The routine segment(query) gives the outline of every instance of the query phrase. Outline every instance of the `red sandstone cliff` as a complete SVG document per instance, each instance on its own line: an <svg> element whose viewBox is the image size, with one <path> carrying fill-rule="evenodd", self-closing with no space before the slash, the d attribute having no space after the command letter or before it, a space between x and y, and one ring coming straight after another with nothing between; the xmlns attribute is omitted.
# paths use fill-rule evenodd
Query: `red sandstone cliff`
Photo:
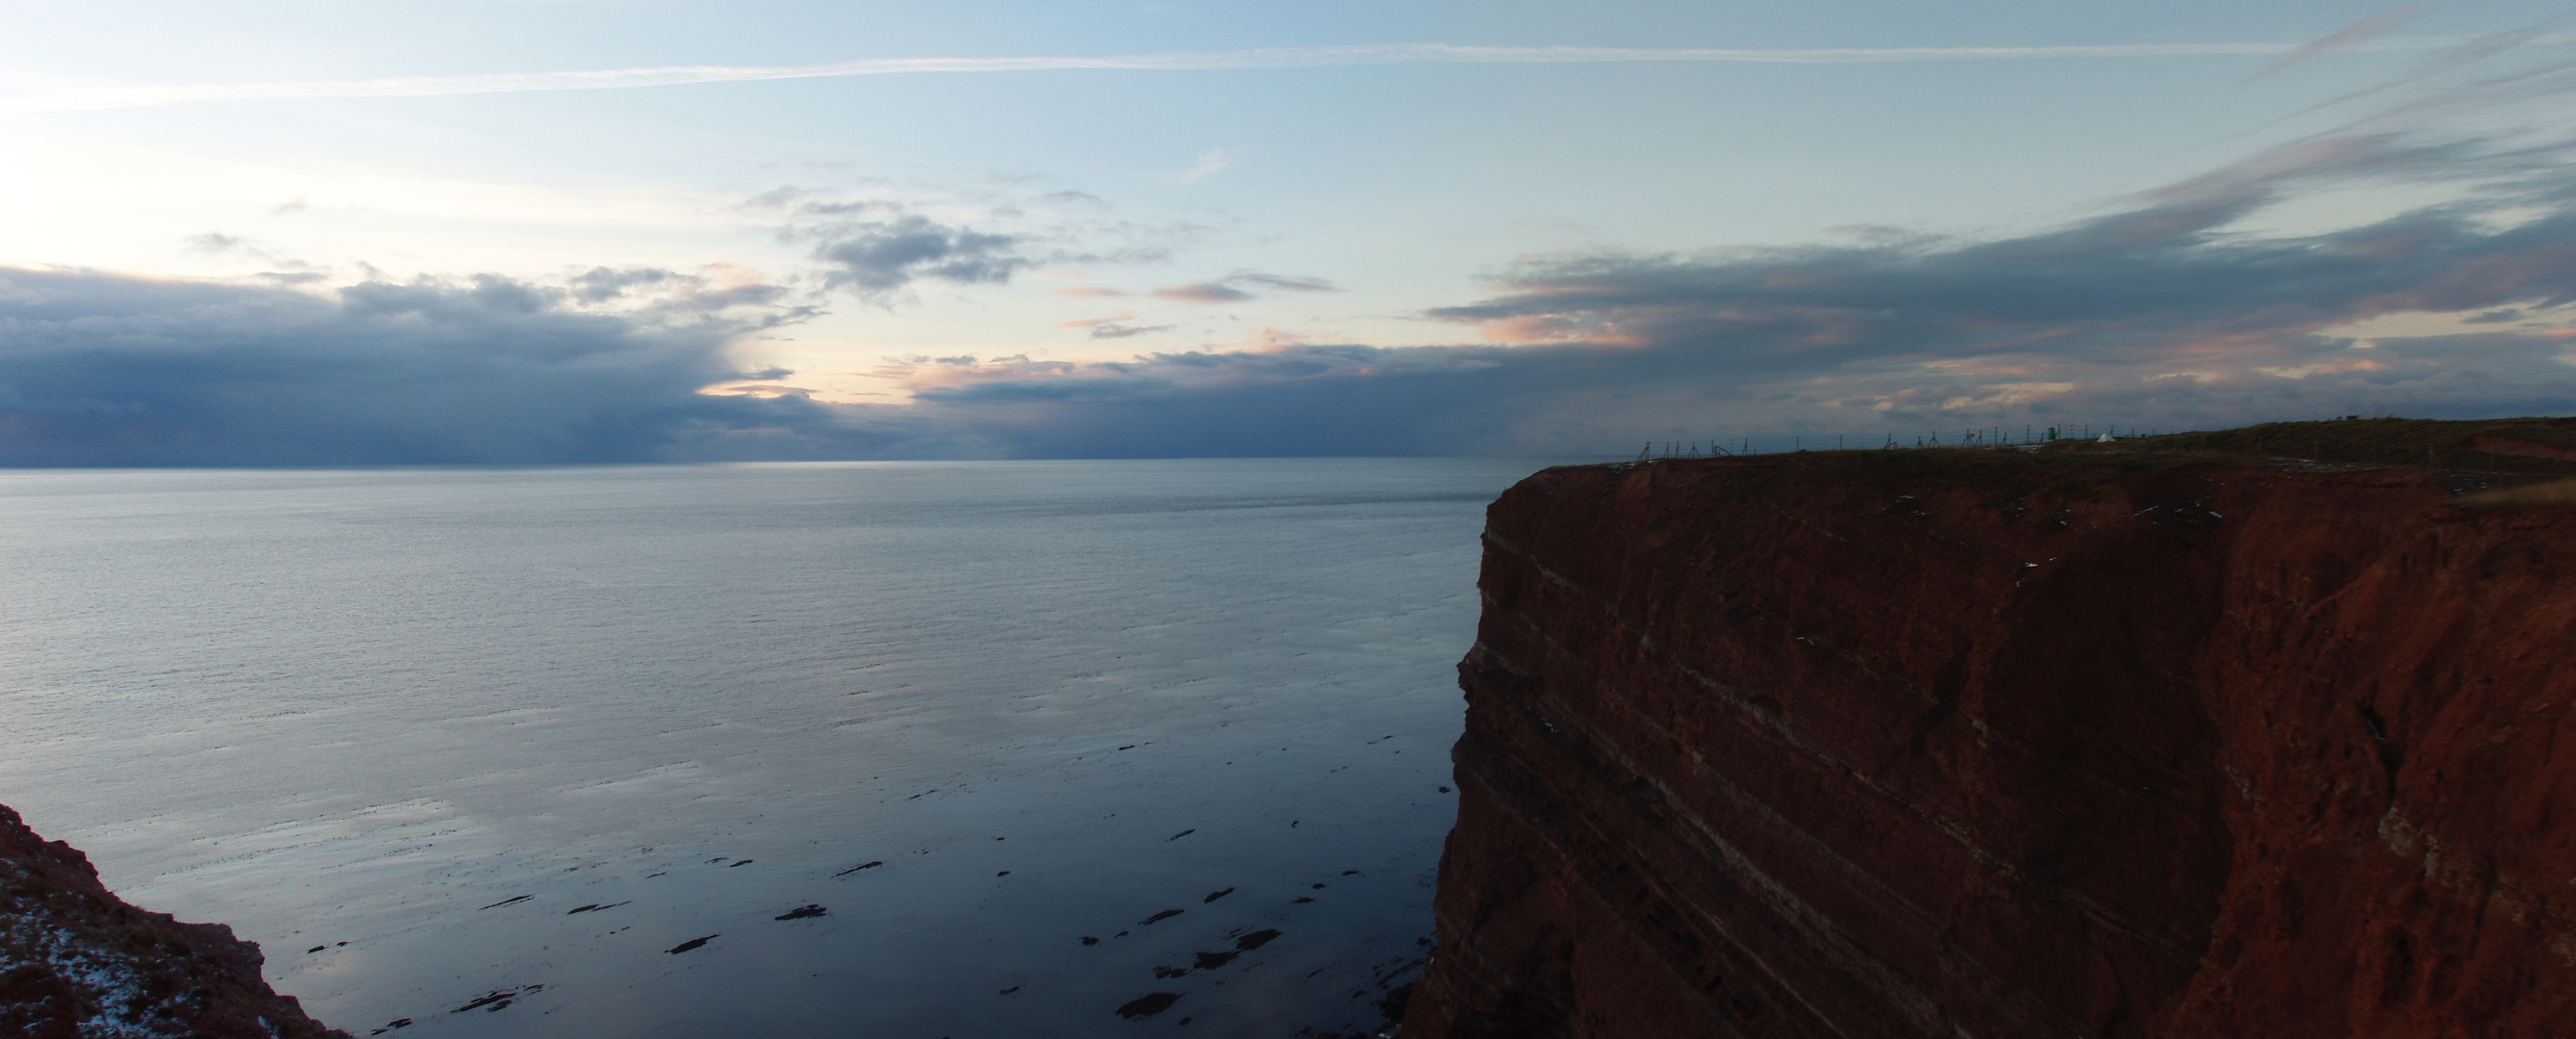
<svg viewBox="0 0 2576 1039"><path fill-rule="evenodd" d="M261 977L262 954L254 943L237 940L223 924L178 924L170 915L150 913L124 903L102 886L86 856L63 842L47 842L27 828L15 812L0 805L0 1036L52 1039L85 1036L299 1039L348 1038L306 1017L295 999L274 993Z"/></svg>
<svg viewBox="0 0 2576 1039"><path fill-rule="evenodd" d="M2255 464L2146 464L2083 450L1823 454L1547 470L1506 493L1489 511L1479 642L1460 666L1469 724L1454 753L1462 801L1438 877L1439 945L1408 1012L1408 1039L1480 1036L1685 1037L2532 1037L2576 1035L2576 508L2545 503L2468 507L2432 475Z"/></svg>

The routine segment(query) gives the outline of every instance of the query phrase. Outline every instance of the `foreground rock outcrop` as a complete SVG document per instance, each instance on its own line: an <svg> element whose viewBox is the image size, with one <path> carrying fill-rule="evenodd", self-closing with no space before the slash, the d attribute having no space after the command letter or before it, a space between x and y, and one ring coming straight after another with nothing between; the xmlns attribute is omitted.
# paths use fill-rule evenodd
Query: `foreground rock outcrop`
<svg viewBox="0 0 2576 1039"><path fill-rule="evenodd" d="M295 999L274 993L261 977L261 951L220 924L186 924L127 905L103 887L87 857L64 842L47 842L30 830L13 810L0 805L0 1035L47 1039L87 1036L295 1039L348 1038L306 1017Z"/></svg>
<svg viewBox="0 0 2576 1039"><path fill-rule="evenodd" d="M2576 1035L2576 512L2560 494L2461 497L2486 477L2395 469L2155 458L2105 444L2042 451L1841 453L1552 469L1512 489L1489 510L1479 642L1460 666L1469 724L1454 753L1462 805L1438 877L1438 947L1409 1008L1405 1037L2431 1037Z"/></svg>

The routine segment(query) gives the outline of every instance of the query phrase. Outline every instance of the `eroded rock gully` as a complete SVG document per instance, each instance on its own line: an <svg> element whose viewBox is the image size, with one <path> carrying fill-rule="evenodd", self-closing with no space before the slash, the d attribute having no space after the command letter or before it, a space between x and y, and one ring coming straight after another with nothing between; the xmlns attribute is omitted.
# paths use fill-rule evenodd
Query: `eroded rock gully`
<svg viewBox="0 0 2576 1039"><path fill-rule="evenodd" d="M222 924L180 924L168 915L147 912L123 902L103 887L87 857L64 842L43 840L8 807L0 805L0 1036L52 1039L83 1036L202 1037L209 1039L349 1039L307 1017L294 998L275 994L261 977L262 955L256 944L239 940Z"/></svg>
<svg viewBox="0 0 2576 1039"><path fill-rule="evenodd" d="M1459 668L1470 710L1455 756L1462 806L1438 876L1438 948L1410 1006L1405 1037L2431 1037L2576 1035L2576 508L2464 506L2434 475L2237 465L2117 466L1998 453L1882 452L1554 469L1528 479L1490 508L1478 643Z"/></svg>

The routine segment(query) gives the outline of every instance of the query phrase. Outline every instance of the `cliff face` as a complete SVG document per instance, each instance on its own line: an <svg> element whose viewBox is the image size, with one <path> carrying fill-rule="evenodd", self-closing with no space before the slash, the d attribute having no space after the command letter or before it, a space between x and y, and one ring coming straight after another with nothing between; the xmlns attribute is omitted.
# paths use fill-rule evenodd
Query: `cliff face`
<svg viewBox="0 0 2576 1039"><path fill-rule="evenodd" d="M1454 753L1462 805L1438 877L1438 947L1409 1011L1405 1036L2447 1037L2576 1035L2576 510L2560 505L2467 506L2436 479L2400 470L2308 472L2256 465L2115 466L2050 454L1941 452L1811 455L1548 470L1512 489L1489 510L1479 642L1460 666L1469 724Z"/></svg>
<svg viewBox="0 0 2576 1039"><path fill-rule="evenodd" d="M0 805L0 1035L48 1039L83 1036L297 1039L348 1038L306 1017L295 999L274 993L261 977L262 954L254 943L237 940L223 924L177 924L170 915L150 913L124 903L104 888L86 857L63 842L47 842L27 828L15 812Z"/></svg>

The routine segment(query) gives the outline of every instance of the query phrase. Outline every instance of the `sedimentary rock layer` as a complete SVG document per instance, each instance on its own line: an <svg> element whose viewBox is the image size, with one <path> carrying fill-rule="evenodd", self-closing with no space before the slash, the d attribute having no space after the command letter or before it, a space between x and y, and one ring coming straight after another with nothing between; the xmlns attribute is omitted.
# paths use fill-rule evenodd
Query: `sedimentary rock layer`
<svg viewBox="0 0 2576 1039"><path fill-rule="evenodd" d="M47 842L30 830L13 810L0 805L0 1035L48 1039L84 1036L298 1039L348 1038L306 1017L295 999L272 992L261 976L262 955L255 943L237 940L223 924L179 924L169 915L146 912L122 901L107 890L84 855L64 842Z"/></svg>
<svg viewBox="0 0 2576 1039"><path fill-rule="evenodd" d="M2576 513L2564 505L2469 505L2433 474L2072 458L2055 451L1860 453L1554 469L1528 479L1490 508L1478 643L1460 666L1469 722L1454 754L1462 804L1438 877L1438 946L1408 1014L1406 1037L2404 1037L2576 1035Z"/></svg>

